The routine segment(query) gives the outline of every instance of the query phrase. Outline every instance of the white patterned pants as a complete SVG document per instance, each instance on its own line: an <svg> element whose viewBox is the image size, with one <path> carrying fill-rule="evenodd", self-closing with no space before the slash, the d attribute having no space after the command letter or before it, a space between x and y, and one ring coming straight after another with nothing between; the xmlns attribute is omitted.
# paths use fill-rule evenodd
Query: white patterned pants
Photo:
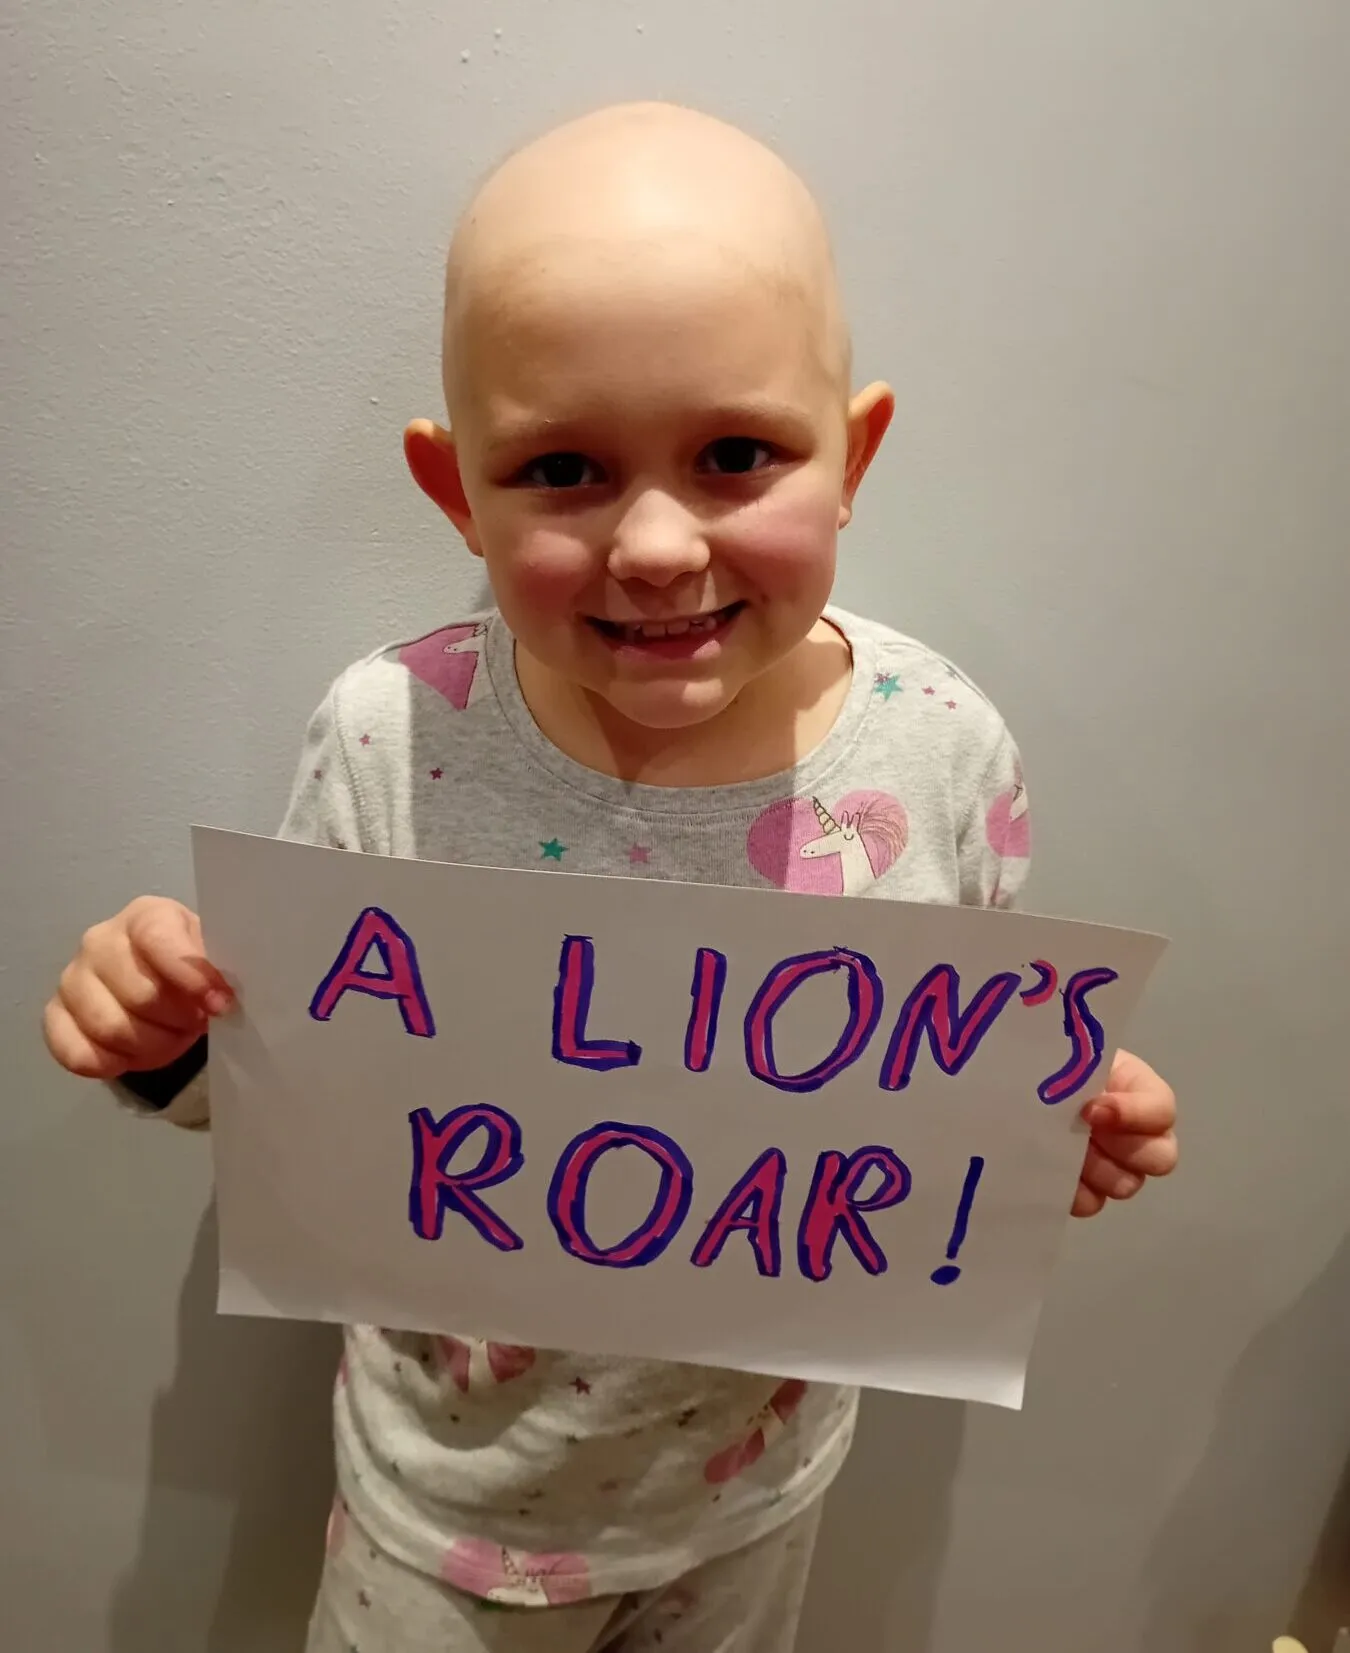
<svg viewBox="0 0 1350 1653"><path fill-rule="evenodd" d="M705 1564L664 1589L561 1606L508 1608L467 1594L409 1568L380 1551L348 1515L339 1543L328 1554L305 1653L792 1653L821 1510L821 1501L753 1545Z"/></svg>

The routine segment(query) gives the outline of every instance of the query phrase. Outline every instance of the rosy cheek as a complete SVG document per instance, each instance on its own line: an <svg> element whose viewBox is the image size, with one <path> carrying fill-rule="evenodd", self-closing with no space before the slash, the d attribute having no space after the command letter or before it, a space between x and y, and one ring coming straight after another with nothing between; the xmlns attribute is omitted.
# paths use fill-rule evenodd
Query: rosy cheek
<svg viewBox="0 0 1350 1653"><path fill-rule="evenodd" d="M603 568L600 561L582 538L552 530L539 530L520 537L500 561L499 566L514 591L523 599L540 608L564 607L594 581Z"/></svg>
<svg viewBox="0 0 1350 1653"><path fill-rule="evenodd" d="M784 488L773 491L723 524L722 554L742 567L748 578L770 585L798 580L816 571L826 578L833 570L837 537L837 501Z"/></svg>

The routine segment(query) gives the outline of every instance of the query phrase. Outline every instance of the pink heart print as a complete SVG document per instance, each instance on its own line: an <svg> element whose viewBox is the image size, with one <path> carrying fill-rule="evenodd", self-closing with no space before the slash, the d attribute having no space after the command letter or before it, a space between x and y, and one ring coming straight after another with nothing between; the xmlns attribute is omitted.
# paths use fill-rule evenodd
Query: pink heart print
<svg viewBox="0 0 1350 1653"><path fill-rule="evenodd" d="M467 1340L449 1336L439 1336L437 1340L453 1381L461 1393L468 1393L474 1378L500 1384L521 1376L535 1364L536 1352L532 1347L505 1344L475 1339Z"/></svg>
<svg viewBox="0 0 1350 1653"><path fill-rule="evenodd" d="M514 1550L481 1538L456 1539L442 1561L441 1576L452 1586L498 1604L523 1607L560 1606L583 1601L592 1594L585 1557L574 1553L536 1553Z"/></svg>
<svg viewBox="0 0 1350 1653"><path fill-rule="evenodd" d="M719 1484L735 1478L756 1463L777 1435L781 1433L800 1405L807 1391L807 1384L801 1380L788 1380L779 1386L768 1402L751 1422L749 1433L742 1439L717 1454L706 1463L704 1477L711 1484Z"/></svg>
<svg viewBox="0 0 1350 1653"><path fill-rule="evenodd" d="M1030 854L1030 822L1025 788L1019 771L1012 787L995 798L986 814L986 835L990 848L1004 859L1026 859Z"/></svg>

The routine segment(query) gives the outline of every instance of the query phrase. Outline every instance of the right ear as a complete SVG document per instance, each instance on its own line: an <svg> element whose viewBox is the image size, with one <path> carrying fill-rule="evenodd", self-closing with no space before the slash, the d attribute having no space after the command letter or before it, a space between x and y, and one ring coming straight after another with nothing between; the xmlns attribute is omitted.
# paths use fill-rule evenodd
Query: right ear
<svg viewBox="0 0 1350 1653"><path fill-rule="evenodd" d="M463 484L456 445L451 432L425 419L416 419L406 427L403 438L404 454L413 478L422 490L450 519L474 555L482 556L481 545Z"/></svg>

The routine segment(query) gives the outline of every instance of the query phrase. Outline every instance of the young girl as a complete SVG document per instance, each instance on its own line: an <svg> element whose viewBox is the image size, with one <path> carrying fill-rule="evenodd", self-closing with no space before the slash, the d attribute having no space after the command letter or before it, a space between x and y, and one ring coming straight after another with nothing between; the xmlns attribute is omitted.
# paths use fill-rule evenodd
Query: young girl
<svg viewBox="0 0 1350 1653"><path fill-rule="evenodd" d="M1011 904L1028 867L1028 818L1018 754L999 716L967 678L919 643L829 606L838 535L888 424L894 399L879 383L849 397L849 344L821 219L803 184L774 156L737 131L687 111L645 105L588 116L516 154L485 184L459 227L449 261L443 357L451 430L417 421L404 437L412 475L486 564L497 607L364 659L339 678L312 722L283 836L367 853L989 906ZM555 1652L784 1653L791 1648L822 1497L849 1449L856 1393L726 1371L351 1327L334 1403L339 1488L310 1653ZM72 1071L121 1083L180 1123L199 1119L202 1033L231 996L203 954L196 918L174 902L145 897L89 933L46 1013L50 1049ZM1148 1067L1123 1055L1087 1116L1094 1129L1074 1210L1087 1216L1174 1165L1173 1097Z"/></svg>

